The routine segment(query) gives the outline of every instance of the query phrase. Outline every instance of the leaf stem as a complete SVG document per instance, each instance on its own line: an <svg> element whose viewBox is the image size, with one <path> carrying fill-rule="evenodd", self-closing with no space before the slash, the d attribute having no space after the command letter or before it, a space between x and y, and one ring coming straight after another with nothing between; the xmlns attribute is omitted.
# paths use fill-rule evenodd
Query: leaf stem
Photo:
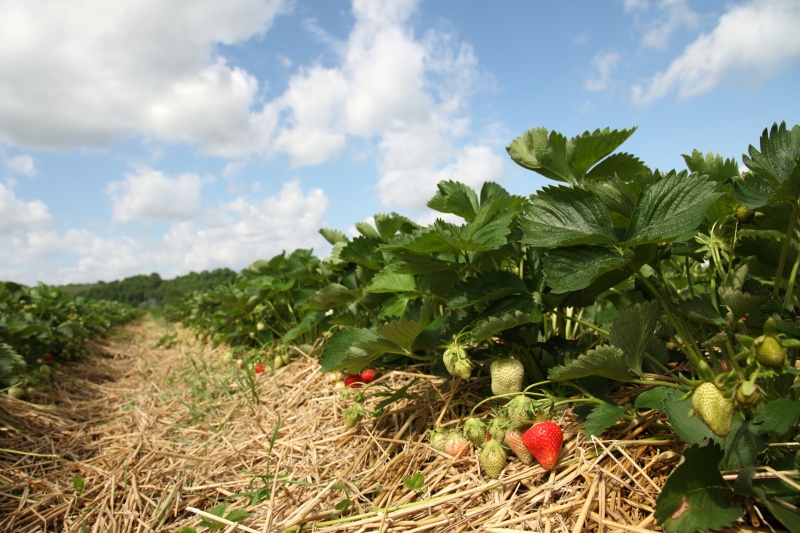
<svg viewBox="0 0 800 533"><path fill-rule="evenodd" d="M791 245L794 240L794 234L800 212L800 202L796 199L793 203L793 209L786 232L786 237L783 242L773 288L773 294L777 297L783 281L783 274ZM786 302L791 303L791 294L793 290L791 285L787 287L787 297Z"/></svg>

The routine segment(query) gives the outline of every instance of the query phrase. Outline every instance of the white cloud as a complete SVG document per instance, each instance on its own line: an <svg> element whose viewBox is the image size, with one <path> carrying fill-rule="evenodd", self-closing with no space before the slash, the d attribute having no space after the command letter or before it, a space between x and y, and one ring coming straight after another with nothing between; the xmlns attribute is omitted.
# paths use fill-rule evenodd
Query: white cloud
<svg viewBox="0 0 800 533"><path fill-rule="evenodd" d="M661 0L657 5L657 12L655 17L643 23L644 31L641 41L644 46L660 49L664 49L675 31L683 29L690 29L696 27L699 21L699 16L689 8L687 0ZM630 9L637 9L648 11L649 5L641 5Z"/></svg>
<svg viewBox="0 0 800 533"><path fill-rule="evenodd" d="M38 200L26 202L17 198L13 190L0 183L0 238L22 235L31 230L39 230L47 227L52 223L52 218L46 205Z"/></svg>
<svg viewBox="0 0 800 533"><path fill-rule="evenodd" d="M123 222L128 222L139 219L188 220L198 214L201 206L200 196L202 184L201 179L195 174L184 174L174 177L169 177L158 171L145 170L135 174L127 173L122 181L109 183L107 190L112 200L114 219Z"/></svg>
<svg viewBox="0 0 800 533"><path fill-rule="evenodd" d="M275 104L288 112L288 120L279 129L274 148L290 155L295 165L315 165L337 157L350 144L350 139L376 141L381 158L378 164L381 175L376 191L383 207L423 208L440 176L452 176L452 168L466 168L479 147L460 147L471 130L465 107L472 93L490 84L478 71L477 60L471 46L461 42L451 33L433 29L419 39L414 36L409 19L415 11L417 2L413 0L396 0L378 3L358 0L353 3L355 25L346 42L331 44L340 62L330 67L318 65L300 70L291 78L288 89ZM499 179L503 158L484 147L480 161L491 168L482 179ZM332 41L316 24L308 23L309 29L322 40Z"/></svg>
<svg viewBox="0 0 800 533"><path fill-rule="evenodd" d="M598 53L593 57L592 64L597 72L596 76L590 78L585 81L584 86L588 91L598 91L608 89L613 83L611 77L613 69L617 66L621 59L620 54L614 51Z"/></svg>
<svg viewBox="0 0 800 533"><path fill-rule="evenodd" d="M686 99L708 92L718 85L738 78L751 80L755 77L765 78L795 62L800 56L800 3L793 0L754 0L733 7L721 17L717 25L710 33L702 35L687 47L681 56L674 60L666 71L657 73L647 83L635 85L632 89L632 101L638 105L648 105L676 90L680 99Z"/></svg>
<svg viewBox="0 0 800 533"><path fill-rule="evenodd" d="M0 35L4 35L0 53L0 79L4 79L4 93L0 103L0 139L11 145L50 148L82 146L105 146L118 136L135 133L168 140L180 140L196 143L212 152L230 153L245 139L255 138L259 143L268 133L273 121L251 110L258 83L247 73L229 66L215 55L214 45L239 43L265 32L284 7L283 0L207 0L203 2L167 2L148 0L133 3L80 0L62 4L43 0L12 0L0 3Z"/></svg>
<svg viewBox="0 0 800 533"><path fill-rule="evenodd" d="M9 158L5 160L5 164L6 168L15 173L30 177L36 175L36 170L34 160L30 155L17 155Z"/></svg>

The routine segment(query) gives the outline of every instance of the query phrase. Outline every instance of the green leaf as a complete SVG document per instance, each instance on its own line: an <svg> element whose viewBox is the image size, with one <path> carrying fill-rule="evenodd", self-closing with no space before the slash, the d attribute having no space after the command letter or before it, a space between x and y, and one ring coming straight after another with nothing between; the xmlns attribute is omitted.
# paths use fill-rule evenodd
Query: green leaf
<svg viewBox="0 0 800 533"><path fill-rule="evenodd" d="M488 316L487 318L476 321L471 332L471 337L474 342L480 342L488 339L503 331L532 322L531 313L518 310L502 313L498 316Z"/></svg>
<svg viewBox="0 0 800 533"><path fill-rule="evenodd" d="M228 513L225 517L228 520L234 522L240 522L245 520L250 517L250 513L243 510L238 509L234 509Z"/></svg>
<svg viewBox="0 0 800 533"><path fill-rule="evenodd" d="M381 238L377 230L371 226L368 222L363 221L359 221L354 224L357 231L363 236L371 239L378 240Z"/></svg>
<svg viewBox="0 0 800 533"><path fill-rule="evenodd" d="M334 245L338 243L345 243L350 242L346 235L342 232L338 230L326 228L323 228L318 231L325 239L329 244Z"/></svg>
<svg viewBox="0 0 800 533"><path fill-rule="evenodd" d="M377 272L366 288L366 292L375 293L412 292L417 291L417 286L414 274L402 273L398 272L400 264L392 264Z"/></svg>
<svg viewBox="0 0 800 533"><path fill-rule="evenodd" d="M586 175L586 180L601 180L605 181L611 178L618 178L628 182L649 171L647 166L636 157L627 153L617 153L609 156L592 168Z"/></svg>
<svg viewBox="0 0 800 533"><path fill-rule="evenodd" d="M619 405L603 402L592 410L587 417L584 426L584 431L587 436L591 436L598 435L610 427L621 418L625 411L625 407Z"/></svg>
<svg viewBox="0 0 800 533"><path fill-rule="evenodd" d="M643 392L636 397L634 405L637 409L643 409L664 410L664 400L670 392L674 390L672 387L662 386L657 386Z"/></svg>
<svg viewBox="0 0 800 533"><path fill-rule="evenodd" d="M653 337L661 310L659 303L655 301L639 303L623 310L614 321L610 330L609 340L611 345L621 349L624 353L628 370L639 376L642 375L642 361L650 341Z"/></svg>
<svg viewBox="0 0 800 533"><path fill-rule="evenodd" d="M427 207L443 213L450 213L461 217L468 221L473 220L479 207L478 198L474 190L468 186L462 183L451 181L440 181L437 185L438 190L434 196L427 203Z"/></svg>
<svg viewBox="0 0 800 533"><path fill-rule="evenodd" d="M385 352L380 351L368 350L358 346L359 343L367 343L381 338L375 331L363 328L345 328L336 333L326 345L320 357L320 365L323 372L329 372L339 370L354 373L361 370L374 360Z"/></svg>
<svg viewBox="0 0 800 533"><path fill-rule="evenodd" d="M453 309L458 309L486 302L491 302L510 295L519 294L526 295L530 294L525 282L511 272L499 270L491 270L466 279L454 288L454 295L446 304Z"/></svg>
<svg viewBox="0 0 800 533"><path fill-rule="evenodd" d="M722 452L716 444L702 447L695 444L684 452L683 461L669 477L657 499L654 514L657 521L667 532L688 533L721 528L730 524L741 516L740 508L732 502L732 491L726 484L717 466L722 456Z"/></svg>
<svg viewBox="0 0 800 533"><path fill-rule="evenodd" d="M635 205L625 237L624 247L649 243L670 242L685 238L701 224L708 208L721 193L715 191L716 184L707 178L694 175L687 176L681 174L668 177L647 188Z"/></svg>
<svg viewBox="0 0 800 533"><path fill-rule="evenodd" d="M689 300L685 300L678 305L678 309L690 320L694 322L698 322L718 326L724 326L726 323L712 303L708 294L703 296Z"/></svg>
<svg viewBox="0 0 800 533"><path fill-rule="evenodd" d="M406 487L412 490L420 491L424 486L425 479L423 474L419 473L416 473L411 476L403 476L403 482Z"/></svg>
<svg viewBox="0 0 800 533"><path fill-rule="evenodd" d="M702 175L706 175L715 182L721 182L731 178L740 176L738 165L735 159L724 159L719 155L715 155L709 152L703 158L703 154L697 150L693 150L691 156L683 154L683 157L690 172L696 173Z"/></svg>
<svg viewBox="0 0 800 533"><path fill-rule="evenodd" d="M388 214L378 214L374 215L374 222L382 240L387 241L399 232L404 233L409 233L420 226L404 216L394 213Z"/></svg>
<svg viewBox="0 0 800 533"><path fill-rule="evenodd" d="M785 434L792 429L796 428L800 419L800 400L791 400L783 398L768 401L754 416L754 422L757 426L758 431L762 433L769 433L779 435Z"/></svg>
<svg viewBox="0 0 800 533"><path fill-rule="evenodd" d="M389 322L387 322L377 327L377 333L384 338L395 344L404 350L404 353L411 353L414 341L427 326L428 324L424 322L403 319L400 319Z"/></svg>
<svg viewBox="0 0 800 533"><path fill-rule="evenodd" d="M591 133L587 131L581 135L568 140L562 134L555 132L548 133L547 128L534 128L512 141L506 149L513 161L525 168L535 171L548 178L573 184L582 181L589 170L623 143L637 129L621 130L598 129Z"/></svg>
<svg viewBox="0 0 800 533"><path fill-rule="evenodd" d="M689 413L692 408L692 403L691 398L679 400L685 395L680 391L672 389L667 395L664 401L664 409L675 432L688 444L699 444L707 440L714 440L716 437L706 425L696 416L688 417Z"/></svg>
<svg viewBox="0 0 800 533"><path fill-rule="evenodd" d="M792 491L797 494L796 489L779 479L755 480L756 468L751 464L741 470L734 485L736 492L750 497L756 500L759 504L765 506L790 532L800 532L800 513L796 510L798 497L791 498ZM794 505L794 509L788 508L787 504Z"/></svg>
<svg viewBox="0 0 800 533"><path fill-rule="evenodd" d="M0 385L10 386L18 382L20 373L26 368L26 361L8 344L0 342Z"/></svg>
<svg viewBox="0 0 800 533"><path fill-rule="evenodd" d="M800 125L795 125L791 130L787 130L785 122L780 124L774 123L769 132L765 129L760 140L760 152L751 145L748 149L750 156L744 155L743 162L757 179L763 180L761 187L772 188L774 192L767 202L774 203L788 198L795 200L800 196ZM741 186L752 180L750 175Z"/></svg>
<svg viewBox="0 0 800 533"><path fill-rule="evenodd" d="M765 449L767 445L766 437L758 434L758 429L751 420L743 420L739 415L734 417L730 433L724 438L715 439L723 445L724 456L719 468L725 470L735 470L755 464L757 458Z"/></svg>
<svg viewBox="0 0 800 533"><path fill-rule="evenodd" d="M373 270L379 270L384 266L383 261L383 256L378 248L381 243L378 238L361 236L355 238L344 247L339 254L339 258L344 261L351 262L364 266Z"/></svg>
<svg viewBox="0 0 800 533"><path fill-rule="evenodd" d="M359 291L349 289L343 285L336 283L331 283L317 290L314 296L310 298L307 304L310 308L317 310L326 310L340 306L355 301L358 297Z"/></svg>
<svg viewBox="0 0 800 533"><path fill-rule="evenodd" d="M544 188L531 199L531 203L520 220L520 226L524 233L523 242L538 247L546 248L584 244L613 244L617 242L609 211L599 198L591 191L563 186Z"/></svg>
<svg viewBox="0 0 800 533"><path fill-rule="evenodd" d="M599 246L578 245L570 247L553 249L546 251L543 257L543 270L546 281L554 293L562 293L584 289L603 274L621 269L633 258L633 254L629 251L622 255L613 250Z"/></svg>
<svg viewBox="0 0 800 533"><path fill-rule="evenodd" d="M630 364L622 350L614 346L606 345L601 345L594 349L590 349L585 354L581 354L577 359L566 360L564 365L555 366L549 370L548 378L558 381L573 380L590 376L601 376L606 378L624 382L631 379L631 373Z"/></svg>

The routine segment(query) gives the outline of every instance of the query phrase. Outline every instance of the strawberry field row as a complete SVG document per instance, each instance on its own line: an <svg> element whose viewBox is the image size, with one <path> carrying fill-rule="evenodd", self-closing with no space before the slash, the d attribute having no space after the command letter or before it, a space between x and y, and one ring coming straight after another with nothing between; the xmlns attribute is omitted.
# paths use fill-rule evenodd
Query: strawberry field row
<svg viewBox="0 0 800 533"><path fill-rule="evenodd" d="M633 155L615 150L635 131L604 129L570 138L538 127L511 141L507 152L515 162L556 182L527 197L511 195L498 184L486 182L478 192L454 180L441 182L427 206L441 214L433 224L422 226L396 213L375 215L371 223L356 223L359 236L352 238L334 229L320 230L333 248L329 256L320 260L309 250L297 250L252 264L234 282L193 294L165 311L217 345L225 343L238 353L284 350L292 343L311 353L325 339L319 358L323 372L359 375L366 367L388 370L427 363L431 373L466 379L491 374L493 398L502 423L475 417L464 421L463 431L483 423L491 438L477 437L488 476L500 475L508 451L523 435L509 437L508 431L528 432L558 406L571 405L586 419L585 431L592 436L650 409L664 412L675 434L687 443L683 463L672 474L657 501L655 519L668 531L706 530L726 526L741 516L741 504L757 504L764 516L800 532L800 492L798 488L800 397L797 363L800 334L798 289L800 194L800 126L774 125L762 133L759 148L750 146L741 170L735 160L695 152L684 157L688 170L664 172L651 169ZM638 392L623 406L610 399L614 392L631 389ZM772 478L755 475L764 466L784 474ZM721 470L738 473L734 482L723 480ZM540 463L553 469L553 456ZM492 435L492 423L504 432Z"/></svg>

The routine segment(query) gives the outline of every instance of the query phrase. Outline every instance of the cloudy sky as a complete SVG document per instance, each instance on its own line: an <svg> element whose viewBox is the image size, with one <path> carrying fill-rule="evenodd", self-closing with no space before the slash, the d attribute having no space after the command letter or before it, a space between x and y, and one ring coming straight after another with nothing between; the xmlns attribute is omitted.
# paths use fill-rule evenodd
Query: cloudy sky
<svg viewBox="0 0 800 533"><path fill-rule="evenodd" d="M575 136L588 129L639 127L622 148L661 170L686 168L681 155L696 149L738 159L773 122L800 123L800 3L795 0L578 0L559 2L412 0L137 0L122 2L99 0L0 0L0 280L55 284L106 281L156 272L164 278L219 267L242 269L255 260L298 248L311 248L323 258L330 249L317 231L325 226L352 233L353 224L381 212L397 212L427 224L435 217L425 206L440 179L458 180L478 188L486 179L498 182L512 193L530 195L546 181L512 164L504 151L511 139L536 126Z"/></svg>

